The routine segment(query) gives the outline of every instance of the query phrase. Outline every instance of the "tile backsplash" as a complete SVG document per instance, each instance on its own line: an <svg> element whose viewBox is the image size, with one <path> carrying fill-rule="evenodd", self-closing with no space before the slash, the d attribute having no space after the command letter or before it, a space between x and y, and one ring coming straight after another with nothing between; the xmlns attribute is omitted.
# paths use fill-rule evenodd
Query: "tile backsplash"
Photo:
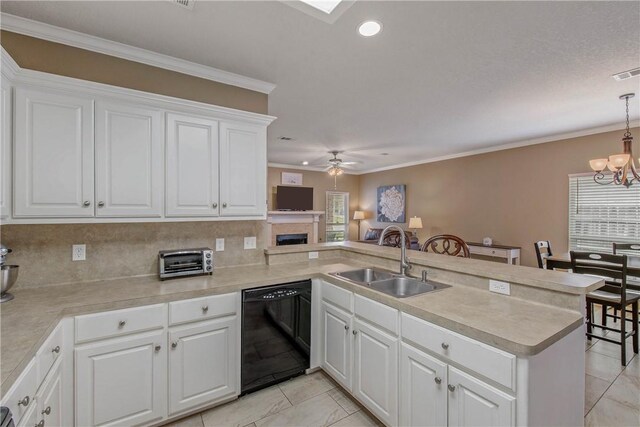
<svg viewBox="0 0 640 427"><path fill-rule="evenodd" d="M14 225L5 225L0 228L0 241L13 250L6 262L20 266L19 277L14 288L33 287L81 281L87 281L157 273L157 255L159 250L195 247L209 247L215 250L215 238L225 238L224 252L214 252L215 267L223 267L266 263L263 251L265 221L218 221L207 222L80 224ZM72 261L72 248L74 244L86 244L86 261ZM257 249L244 250L244 237L257 236Z"/></svg>

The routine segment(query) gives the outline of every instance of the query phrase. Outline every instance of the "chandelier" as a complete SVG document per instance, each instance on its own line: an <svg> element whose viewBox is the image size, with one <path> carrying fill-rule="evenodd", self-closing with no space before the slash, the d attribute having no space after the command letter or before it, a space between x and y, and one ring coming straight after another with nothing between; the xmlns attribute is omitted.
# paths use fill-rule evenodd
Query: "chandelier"
<svg viewBox="0 0 640 427"><path fill-rule="evenodd" d="M613 183L617 185L623 185L628 188L632 185L634 181L640 182L640 172L636 168L632 152L632 143L633 139L630 132L629 117L629 99L635 96L634 92L619 96L621 100L625 99L626 105L626 131L622 139L623 145L623 153L611 155L607 158L595 159L589 161L590 166L595 172L594 177L594 181L599 184L606 185ZM606 168L613 173L612 178L609 180L603 172Z"/></svg>

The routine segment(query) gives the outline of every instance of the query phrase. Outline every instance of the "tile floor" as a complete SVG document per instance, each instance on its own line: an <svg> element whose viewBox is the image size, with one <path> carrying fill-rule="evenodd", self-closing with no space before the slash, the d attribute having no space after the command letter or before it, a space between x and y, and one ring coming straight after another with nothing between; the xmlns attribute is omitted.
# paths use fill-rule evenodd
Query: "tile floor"
<svg viewBox="0 0 640 427"><path fill-rule="evenodd" d="M348 396L324 373L318 372L310 375L299 377L243 397L237 400L181 420L171 425L177 427L245 426L249 427L286 426L333 426L337 427L378 426L382 425L357 403ZM620 346L603 341L595 339L586 344L585 426L592 427L640 426L640 357L632 353L630 340L628 345L630 362L624 369L620 363Z"/></svg>

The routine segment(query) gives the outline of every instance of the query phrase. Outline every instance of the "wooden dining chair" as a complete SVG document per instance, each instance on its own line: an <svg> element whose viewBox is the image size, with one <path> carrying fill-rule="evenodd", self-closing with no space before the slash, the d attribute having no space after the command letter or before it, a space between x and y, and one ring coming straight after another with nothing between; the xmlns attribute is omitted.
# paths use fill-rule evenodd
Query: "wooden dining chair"
<svg viewBox="0 0 640 427"><path fill-rule="evenodd" d="M613 255L620 254L620 250L625 254L631 255L635 256L640 257L640 243L621 243L613 242L612 245ZM635 293L640 295L640 291L635 289L629 289L628 292L631 293ZM637 279L632 281L640 286L640 278L635 278ZM617 309L614 308L614 316L617 316ZM614 323L617 319L617 317L614 317ZM630 310L626 312L632 314Z"/></svg>
<svg viewBox="0 0 640 427"><path fill-rule="evenodd" d="M605 278L605 286L595 291L591 292L586 296L587 336L588 341L595 337L601 340L621 345L621 363L626 367L626 339L632 336L633 353L638 353L638 302L640 295L627 293L627 266L628 262L627 255L616 255L592 252L582 252L570 251L573 273L586 274ZM624 314L620 318L620 329L613 328L603 324L594 324L593 307L594 303L616 308ZM620 341L608 337L593 334L593 327L609 331L620 332ZM630 304L632 312L632 330L627 332L626 328L626 308ZM611 318L613 315L607 314Z"/></svg>
<svg viewBox="0 0 640 427"><path fill-rule="evenodd" d="M425 242L420 249L421 251L460 257L470 258L470 252L468 247L464 240L454 235L444 234L433 236L426 241Z"/></svg>
<svg viewBox="0 0 640 427"><path fill-rule="evenodd" d="M400 248L402 241L400 232L396 230L389 230L386 234L383 240L383 246L393 247ZM411 249L411 242L412 234L404 230L405 238L405 246L407 249Z"/></svg>
<svg viewBox="0 0 640 427"><path fill-rule="evenodd" d="M544 269L547 267L547 258L553 255L552 252L550 243L547 239L543 241L538 241L534 243L538 264L539 268Z"/></svg>

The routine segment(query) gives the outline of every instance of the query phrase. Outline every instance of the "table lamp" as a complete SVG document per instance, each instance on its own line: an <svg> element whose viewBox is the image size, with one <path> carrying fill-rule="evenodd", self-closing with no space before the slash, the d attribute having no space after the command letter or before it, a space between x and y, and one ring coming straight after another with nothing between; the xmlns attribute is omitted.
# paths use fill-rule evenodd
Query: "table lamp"
<svg viewBox="0 0 640 427"><path fill-rule="evenodd" d="M413 235L417 237L417 229L421 229L423 228L422 221L420 217L415 216L410 218L408 227L409 229L413 229Z"/></svg>
<svg viewBox="0 0 640 427"><path fill-rule="evenodd" d="M365 212L363 211L355 210L354 213L353 220L359 221L358 222L358 241L360 238L360 226L361 220L365 219Z"/></svg>

